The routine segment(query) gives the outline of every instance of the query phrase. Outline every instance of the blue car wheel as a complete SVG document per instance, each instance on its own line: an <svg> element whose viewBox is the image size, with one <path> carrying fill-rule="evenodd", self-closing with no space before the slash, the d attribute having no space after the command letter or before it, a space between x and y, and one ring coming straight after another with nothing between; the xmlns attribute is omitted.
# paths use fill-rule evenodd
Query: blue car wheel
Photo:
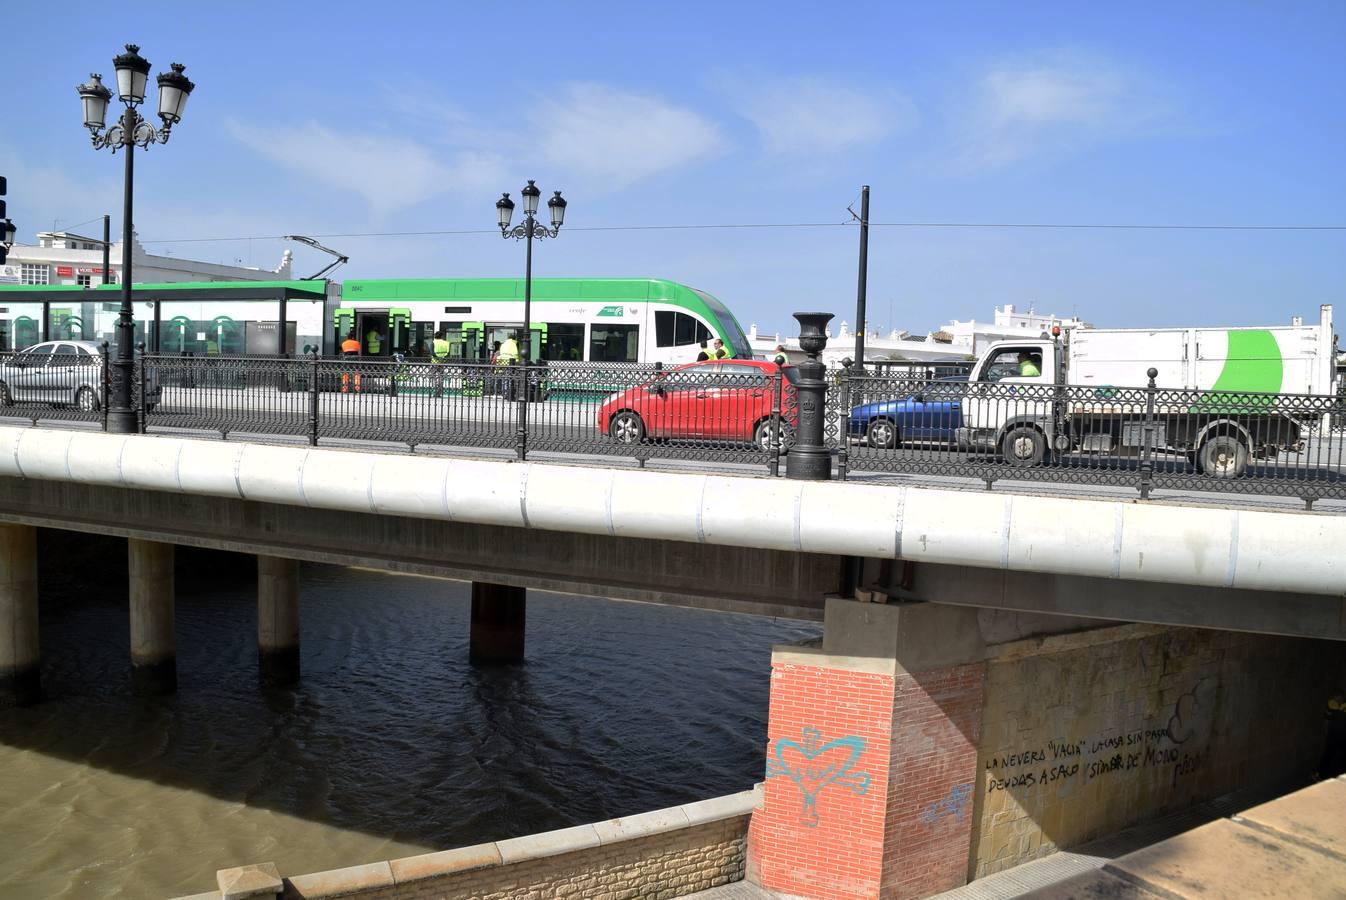
<svg viewBox="0 0 1346 900"><path fill-rule="evenodd" d="M890 449L896 447L898 440L898 435L896 426L891 420L879 418L871 421L866 431L866 435L869 446L885 449Z"/></svg>

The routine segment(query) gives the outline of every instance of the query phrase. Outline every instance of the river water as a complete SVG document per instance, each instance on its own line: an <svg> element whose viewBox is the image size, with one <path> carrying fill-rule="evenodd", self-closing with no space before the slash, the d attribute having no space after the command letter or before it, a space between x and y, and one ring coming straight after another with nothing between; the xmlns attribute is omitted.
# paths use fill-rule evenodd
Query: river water
<svg viewBox="0 0 1346 900"><path fill-rule="evenodd" d="M171 698L139 699L130 693L124 566L63 567L44 548L42 582L43 703L0 713L0 896L7 898L170 897L214 889L217 868L274 860L283 874L297 874L494 840L645 811L746 789L762 778L771 645L817 635L817 625L536 592L528 600L527 660L523 665L482 668L467 665L468 584L322 566L303 567L301 595L302 684L292 690L262 691L256 681L254 562L247 557L179 552L177 618L179 688Z"/></svg>

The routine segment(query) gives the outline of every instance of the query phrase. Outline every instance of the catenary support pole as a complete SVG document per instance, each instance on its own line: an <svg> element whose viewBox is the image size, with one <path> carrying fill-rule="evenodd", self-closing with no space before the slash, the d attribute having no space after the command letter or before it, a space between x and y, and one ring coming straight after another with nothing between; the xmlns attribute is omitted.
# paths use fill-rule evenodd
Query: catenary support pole
<svg viewBox="0 0 1346 900"><path fill-rule="evenodd" d="M102 269L101 284L110 284L110 215L104 214L103 219L102 260Z"/></svg>
<svg viewBox="0 0 1346 900"><path fill-rule="evenodd" d="M855 364L864 369L867 295L867 267L870 187L865 184L862 188L860 223L860 237L858 267L857 303L855 334Z"/></svg>
<svg viewBox="0 0 1346 900"><path fill-rule="evenodd" d="M258 567L258 648L260 681L266 685L286 685L298 681L300 673L299 617L299 565L297 560L259 555L257 559Z"/></svg>
<svg viewBox="0 0 1346 900"><path fill-rule="evenodd" d="M526 588L473 581L472 586L470 647L469 659L474 664L522 662L525 648Z"/></svg>
<svg viewBox="0 0 1346 900"><path fill-rule="evenodd" d="M40 696L40 657L38 627L38 599L35 528L24 525L0 525L0 708L36 702Z"/></svg>
<svg viewBox="0 0 1346 900"><path fill-rule="evenodd" d="M128 538L128 557L131 657L133 681L136 691L143 694L171 693L176 687L176 663L174 617L174 548L172 544Z"/></svg>

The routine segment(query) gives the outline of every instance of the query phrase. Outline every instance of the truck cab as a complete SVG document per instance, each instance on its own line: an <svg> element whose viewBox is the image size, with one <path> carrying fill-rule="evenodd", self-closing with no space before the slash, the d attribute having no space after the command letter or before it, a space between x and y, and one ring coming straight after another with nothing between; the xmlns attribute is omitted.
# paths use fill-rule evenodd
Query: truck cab
<svg viewBox="0 0 1346 900"><path fill-rule="evenodd" d="M1054 388L1059 382L1061 370L1060 345L1049 337L1031 339L998 341L989 346L973 366L963 406L963 426L957 436L959 445L970 450L1003 454L1009 462L1020 465L1038 465L1045 458L1058 430Z"/></svg>

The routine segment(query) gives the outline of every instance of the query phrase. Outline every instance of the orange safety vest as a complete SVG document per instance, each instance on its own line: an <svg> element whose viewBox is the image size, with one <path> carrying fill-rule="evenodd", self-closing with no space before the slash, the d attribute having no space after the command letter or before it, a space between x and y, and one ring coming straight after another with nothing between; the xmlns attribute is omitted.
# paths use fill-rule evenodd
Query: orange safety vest
<svg viewBox="0 0 1346 900"><path fill-rule="evenodd" d="M352 338L349 338L342 342L341 347L342 353L346 355L359 355L361 349L359 341Z"/></svg>

